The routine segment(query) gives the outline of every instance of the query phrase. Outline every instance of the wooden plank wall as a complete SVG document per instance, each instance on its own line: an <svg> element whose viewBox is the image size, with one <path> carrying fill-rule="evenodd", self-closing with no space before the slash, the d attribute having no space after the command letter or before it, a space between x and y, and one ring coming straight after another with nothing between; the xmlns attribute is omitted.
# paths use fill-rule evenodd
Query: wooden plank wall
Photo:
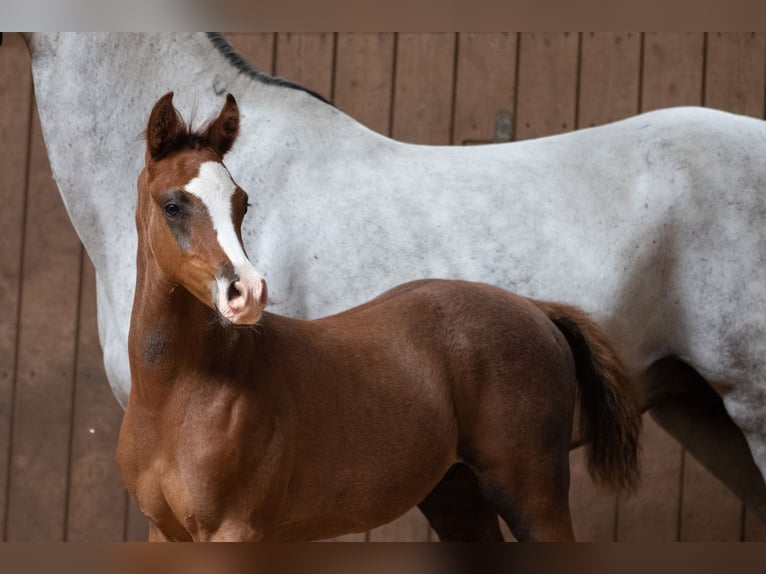
<svg viewBox="0 0 766 574"><path fill-rule="evenodd" d="M235 34L229 35L237 48L259 68L307 85L374 130L405 141L430 144L473 144L511 138L521 140L605 123L659 107L684 104L707 105L763 118L766 68L766 33L728 33L314 34ZM35 108L27 51L18 35L6 34L0 52L0 201L0 298L5 310L0 316L0 539L9 541L140 540L146 536L146 522L124 494L113 459L121 412L105 381L96 332L93 270L70 225L50 173ZM766 540L766 527L745 511L739 501L647 417L644 433L644 484L634 498L619 501L595 488L585 472L581 452L572 452L572 507L578 539L599 541ZM343 540L432 540L436 538L417 510L388 525Z"/></svg>

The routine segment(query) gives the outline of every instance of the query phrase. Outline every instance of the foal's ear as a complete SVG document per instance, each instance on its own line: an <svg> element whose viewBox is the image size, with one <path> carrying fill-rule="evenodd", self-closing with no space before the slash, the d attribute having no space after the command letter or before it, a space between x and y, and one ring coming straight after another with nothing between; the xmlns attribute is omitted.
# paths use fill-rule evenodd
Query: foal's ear
<svg viewBox="0 0 766 574"><path fill-rule="evenodd" d="M202 138L205 143L223 156L230 150L239 132L240 116L237 103L232 94L228 93L226 97L226 101L218 117L210 123L203 134Z"/></svg>
<svg viewBox="0 0 766 574"><path fill-rule="evenodd" d="M152 110L146 132L147 152L152 159L158 160L171 151L176 141L187 129L172 102L174 92L170 91L160 98L154 106Z"/></svg>

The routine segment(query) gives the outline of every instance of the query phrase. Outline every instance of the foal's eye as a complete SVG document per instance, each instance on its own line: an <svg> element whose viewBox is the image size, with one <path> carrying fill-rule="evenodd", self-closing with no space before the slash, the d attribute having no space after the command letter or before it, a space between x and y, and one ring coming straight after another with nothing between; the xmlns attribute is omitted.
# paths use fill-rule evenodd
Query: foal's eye
<svg viewBox="0 0 766 574"><path fill-rule="evenodd" d="M175 218L181 214L181 208L175 203L171 202L165 205L165 213L167 217L171 218Z"/></svg>

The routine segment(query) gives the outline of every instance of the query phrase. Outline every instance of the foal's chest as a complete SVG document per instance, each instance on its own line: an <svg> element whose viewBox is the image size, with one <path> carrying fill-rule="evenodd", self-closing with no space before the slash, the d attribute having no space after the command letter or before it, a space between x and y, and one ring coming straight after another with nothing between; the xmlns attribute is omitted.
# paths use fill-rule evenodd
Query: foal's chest
<svg viewBox="0 0 766 574"><path fill-rule="evenodd" d="M263 415L248 399L240 394L222 392L215 396L200 396L181 405L168 401L173 407L157 412L129 406L121 431L118 458L126 486L141 510L168 536L178 539L208 540L225 524L233 522L255 532L254 520L265 521L276 512L275 505L285 497L274 490L276 482L272 478L282 471L284 455L271 417Z"/></svg>

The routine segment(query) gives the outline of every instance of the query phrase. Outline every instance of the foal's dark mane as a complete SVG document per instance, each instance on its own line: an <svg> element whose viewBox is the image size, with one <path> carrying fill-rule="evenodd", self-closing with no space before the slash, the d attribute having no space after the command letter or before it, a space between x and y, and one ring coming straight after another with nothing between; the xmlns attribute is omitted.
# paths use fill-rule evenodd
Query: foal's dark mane
<svg viewBox="0 0 766 574"><path fill-rule="evenodd" d="M222 34L208 31L207 36L215 47L226 59L230 63L239 70L239 72L257 81L270 85L292 88L305 92L325 103L332 105L328 100L316 92L310 89L285 79L264 73L256 69L239 54L231 45Z"/></svg>

